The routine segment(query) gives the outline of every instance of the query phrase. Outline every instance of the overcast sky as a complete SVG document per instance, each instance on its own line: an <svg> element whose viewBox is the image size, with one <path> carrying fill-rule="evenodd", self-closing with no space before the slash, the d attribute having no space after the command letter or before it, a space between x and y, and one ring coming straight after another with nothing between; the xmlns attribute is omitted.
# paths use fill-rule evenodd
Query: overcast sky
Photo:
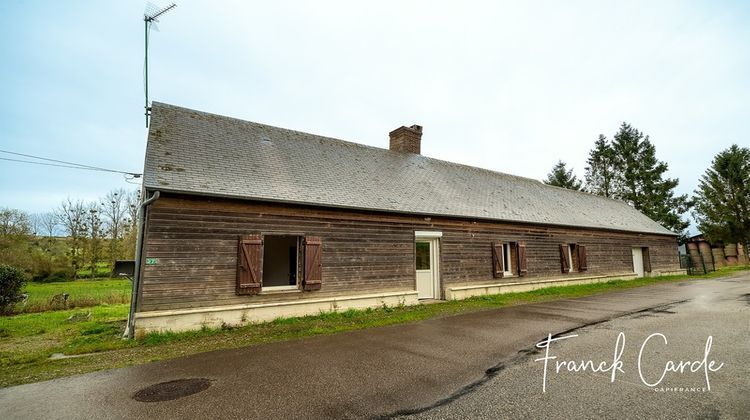
<svg viewBox="0 0 750 420"><path fill-rule="evenodd" d="M204 2L179 0L177 8L162 18L150 44L151 99L220 114L386 148L389 131L401 125L424 125L423 150L424 155L542 180L558 159L568 162L582 178L588 153L599 133L611 137L624 120L652 137L659 158L669 163L669 176L680 178L679 192L691 193L714 155L733 143L750 144L750 2L627 1L489 2L382 1L372 2ZM40 2L0 1L0 149L142 173L146 136L143 112L143 1ZM0 205L35 212L48 211L67 197L94 200L113 188L130 187L121 175L36 166L0 161Z"/></svg>

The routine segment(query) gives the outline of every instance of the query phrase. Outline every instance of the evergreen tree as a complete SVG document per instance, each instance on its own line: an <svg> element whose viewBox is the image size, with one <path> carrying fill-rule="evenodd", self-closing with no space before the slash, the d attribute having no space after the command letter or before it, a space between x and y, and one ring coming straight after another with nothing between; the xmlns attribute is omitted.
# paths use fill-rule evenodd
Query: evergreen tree
<svg viewBox="0 0 750 420"><path fill-rule="evenodd" d="M598 140L595 143L594 149L590 151L589 157L587 160L587 164L585 176L586 186L585 191L606 197L611 197L613 193L613 186L615 173L614 162L614 153L610 144L604 135L600 135Z"/></svg>
<svg viewBox="0 0 750 420"><path fill-rule="evenodd" d="M566 165L563 161L559 161L553 168L552 171L548 174L547 179L543 181L546 184L565 188L575 190L581 190L582 184L573 173L573 170L567 170Z"/></svg>
<svg viewBox="0 0 750 420"><path fill-rule="evenodd" d="M750 241L750 148L741 148L735 144L715 156L711 165L701 178L698 188L695 192L695 209L694 216L699 225L700 231L708 238L713 241L721 240L730 243L744 243L747 254Z"/></svg>
<svg viewBox="0 0 750 420"><path fill-rule="evenodd" d="M652 219L658 222L668 229L684 236L685 230L690 223L681 217L692 205L686 195L675 195L674 189L678 186L678 179L663 178L668 168L667 163L657 160L655 152L655 148L648 137L628 124L623 123L611 143L601 134L590 154L586 174L587 190L592 193L625 201Z"/></svg>

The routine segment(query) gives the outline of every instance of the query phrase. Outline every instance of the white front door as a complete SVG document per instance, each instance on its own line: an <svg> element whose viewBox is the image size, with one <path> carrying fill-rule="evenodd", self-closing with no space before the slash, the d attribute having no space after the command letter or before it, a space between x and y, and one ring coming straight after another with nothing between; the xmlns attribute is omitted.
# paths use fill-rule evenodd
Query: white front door
<svg viewBox="0 0 750 420"><path fill-rule="evenodd" d="M633 264L634 272L637 273L638 277L644 277L643 253L642 248L638 247L632 247Z"/></svg>
<svg viewBox="0 0 750 420"><path fill-rule="evenodd" d="M436 292L438 289L438 253L438 239L417 239L416 241L416 286L419 299L433 299L438 297Z"/></svg>

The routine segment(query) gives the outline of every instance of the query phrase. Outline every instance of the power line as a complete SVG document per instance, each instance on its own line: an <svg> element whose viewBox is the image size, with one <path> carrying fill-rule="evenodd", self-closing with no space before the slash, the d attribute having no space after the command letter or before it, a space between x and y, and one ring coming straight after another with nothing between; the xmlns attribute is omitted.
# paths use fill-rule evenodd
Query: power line
<svg viewBox="0 0 750 420"><path fill-rule="evenodd" d="M94 166L59 160L42 157L26 154L8 151L4 150L0 150L0 152L35 159L47 161L47 162L39 162L27 160L0 157L0 160L10 161L14 162L32 164L47 166L58 167L73 169L79 169L97 171L114 173L118 173L131 176L134 178L139 178L142 174L111 169ZM48 162L54 162L56 163L46 163Z"/></svg>

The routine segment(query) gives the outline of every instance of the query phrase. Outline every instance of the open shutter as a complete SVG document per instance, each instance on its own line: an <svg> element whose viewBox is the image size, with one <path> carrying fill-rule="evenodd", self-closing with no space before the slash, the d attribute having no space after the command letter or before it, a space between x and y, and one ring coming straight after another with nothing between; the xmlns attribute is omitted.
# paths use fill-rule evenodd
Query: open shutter
<svg viewBox="0 0 750 420"><path fill-rule="evenodd" d="M568 253L569 253L567 244L560 244L559 247L562 273L568 273L570 268L570 263L568 257Z"/></svg>
<svg viewBox="0 0 750 420"><path fill-rule="evenodd" d="M649 272L649 274L652 270L650 258L650 252L648 247L644 247L643 249L642 247L643 262L644 272Z"/></svg>
<svg viewBox="0 0 750 420"><path fill-rule="evenodd" d="M322 241L320 237L305 236L304 241L304 279L303 286L304 290L309 291L320 290L322 283L322 265L321 261L322 255Z"/></svg>
<svg viewBox="0 0 750 420"><path fill-rule="evenodd" d="M503 259L503 242L492 242L492 251L493 273L493 278L503 278L504 274Z"/></svg>
<svg viewBox="0 0 750 420"><path fill-rule="evenodd" d="M262 281L262 261L263 241L261 235L243 235L239 237L238 248L238 259L236 294L241 295L253 295L257 294L261 291Z"/></svg>
<svg viewBox="0 0 750 420"><path fill-rule="evenodd" d="M517 248L517 257L519 277L520 275L522 277L527 275L528 271L527 266L526 247L525 243L520 242L516 244Z"/></svg>
<svg viewBox="0 0 750 420"><path fill-rule="evenodd" d="M578 256L579 271L587 271L587 261L586 246L579 245L576 247Z"/></svg>

